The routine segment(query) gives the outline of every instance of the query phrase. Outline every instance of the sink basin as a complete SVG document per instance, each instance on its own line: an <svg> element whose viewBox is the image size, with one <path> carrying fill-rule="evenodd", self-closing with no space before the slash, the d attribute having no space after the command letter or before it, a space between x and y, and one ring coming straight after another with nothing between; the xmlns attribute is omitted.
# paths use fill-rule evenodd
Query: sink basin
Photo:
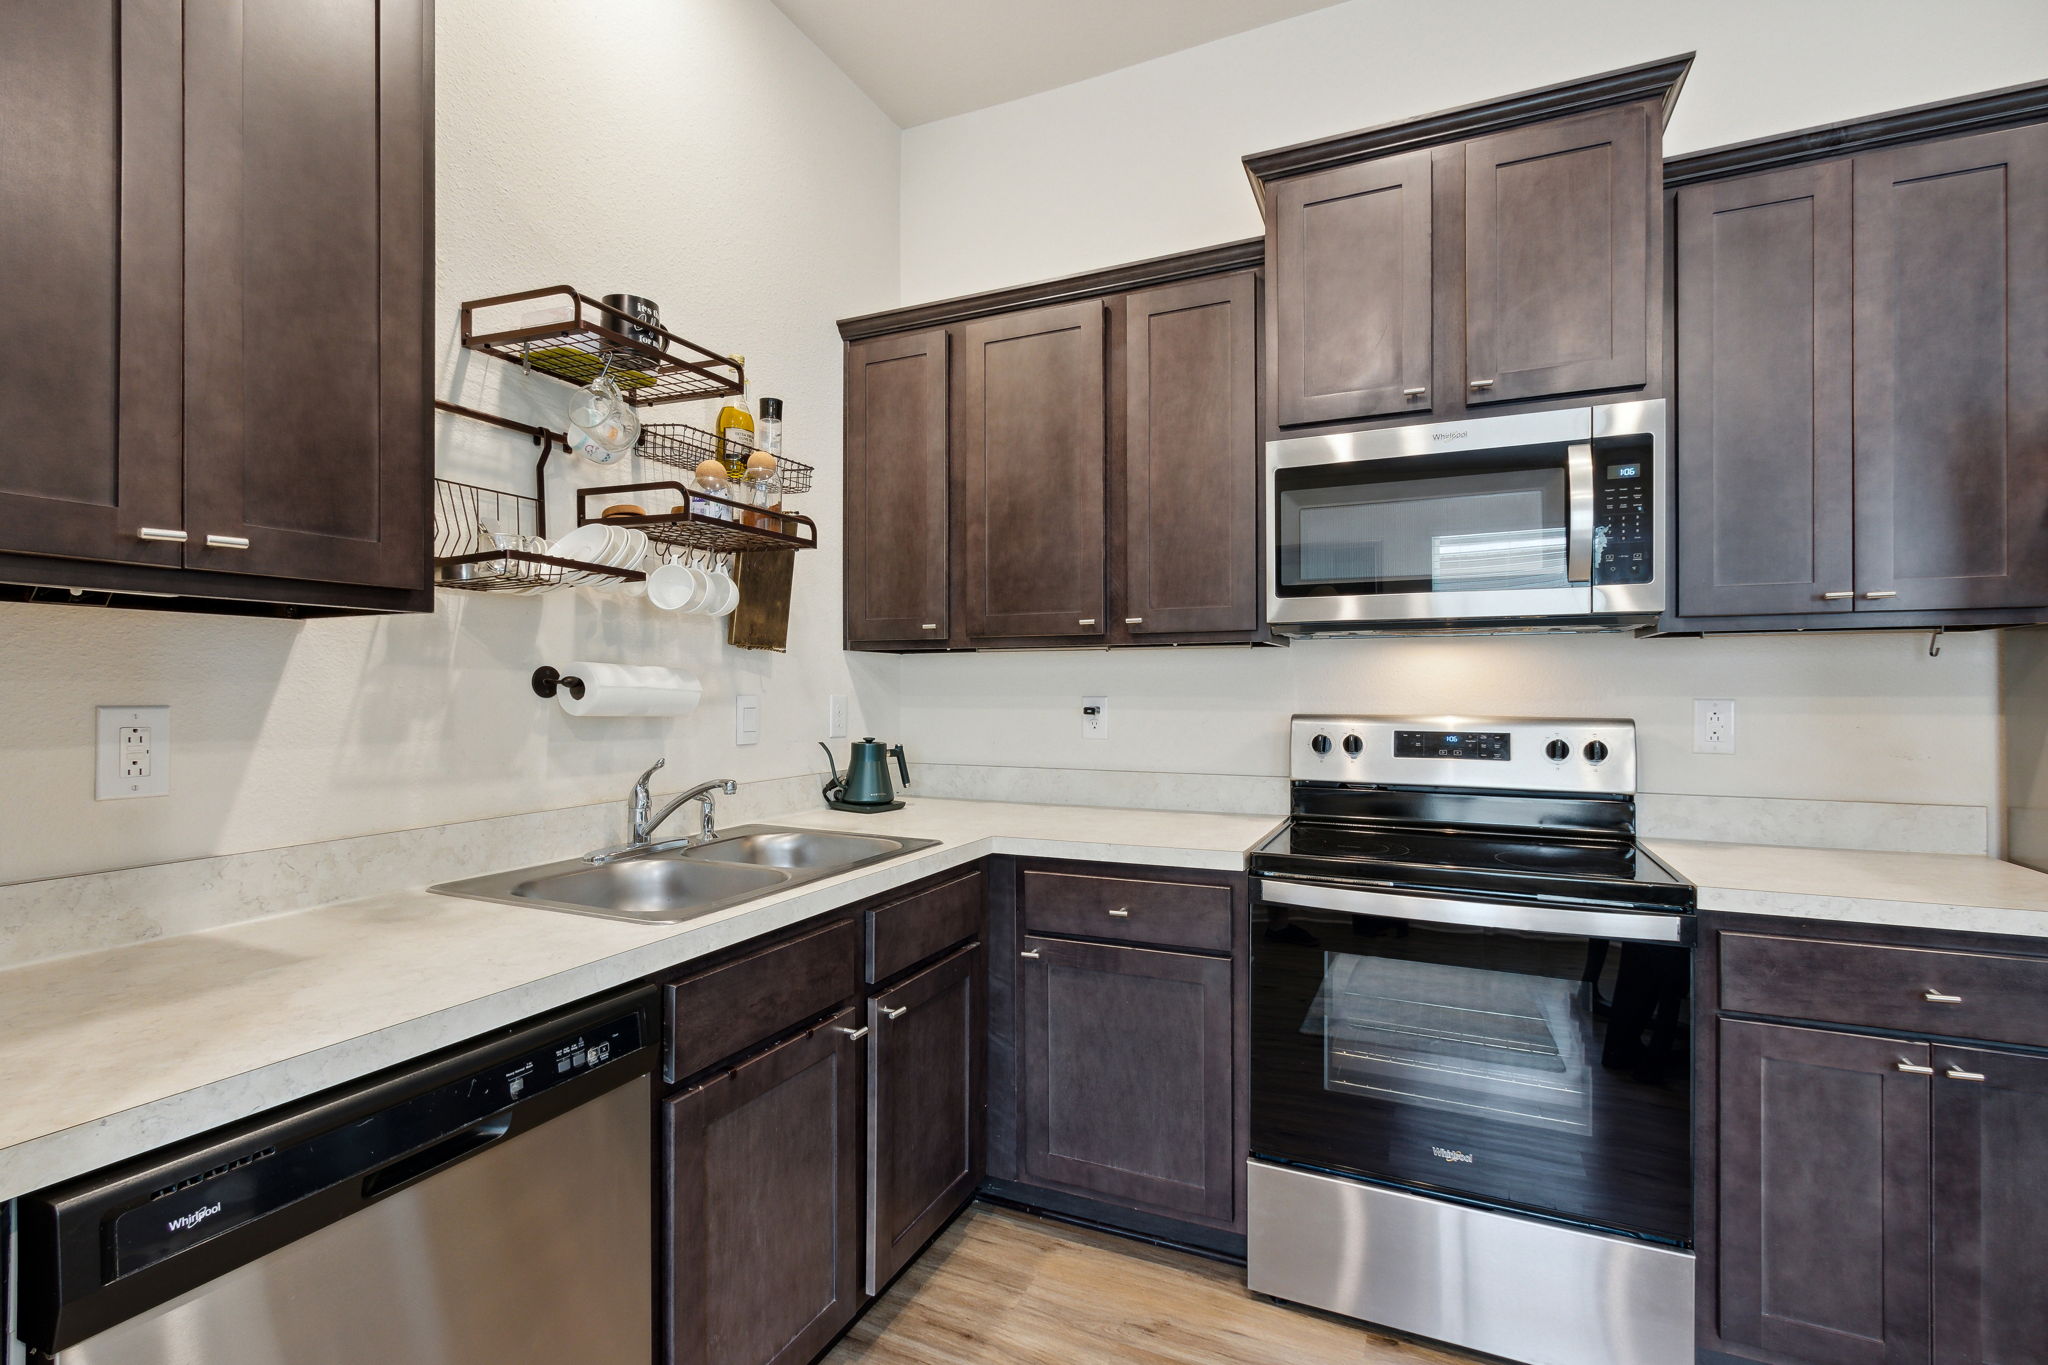
<svg viewBox="0 0 2048 1365"><path fill-rule="evenodd" d="M808 830L791 829L726 835L709 844L697 845L683 852L683 858L714 864L745 864L796 870L828 869L837 871L903 851L906 841L883 837Z"/></svg>
<svg viewBox="0 0 2048 1365"><path fill-rule="evenodd" d="M711 842L624 857L603 864L576 859L432 886L436 893L636 922L681 923L758 898L935 845L937 841L769 826L745 826L733 830Z"/></svg>

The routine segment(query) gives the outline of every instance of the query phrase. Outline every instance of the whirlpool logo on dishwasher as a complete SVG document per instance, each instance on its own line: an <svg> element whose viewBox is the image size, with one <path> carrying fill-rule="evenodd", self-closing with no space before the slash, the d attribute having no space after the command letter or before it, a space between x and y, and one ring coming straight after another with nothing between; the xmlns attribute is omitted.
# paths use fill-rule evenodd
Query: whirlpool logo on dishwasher
<svg viewBox="0 0 2048 1365"><path fill-rule="evenodd" d="M210 1206L202 1207L170 1221L167 1226L167 1232L177 1232L190 1230L209 1218L222 1212L224 1206L220 1201Z"/></svg>
<svg viewBox="0 0 2048 1365"><path fill-rule="evenodd" d="M1475 1159L1471 1153L1464 1151L1438 1146L1434 1146L1430 1149L1435 1156L1447 1162L1455 1164L1473 1164Z"/></svg>

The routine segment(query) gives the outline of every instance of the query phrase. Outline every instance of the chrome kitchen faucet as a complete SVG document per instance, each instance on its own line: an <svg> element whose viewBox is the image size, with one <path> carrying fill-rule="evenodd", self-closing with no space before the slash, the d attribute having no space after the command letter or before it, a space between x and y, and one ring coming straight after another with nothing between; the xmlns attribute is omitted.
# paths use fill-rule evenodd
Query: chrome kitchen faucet
<svg viewBox="0 0 2048 1365"><path fill-rule="evenodd" d="M585 856L585 861L602 864L630 856L685 847L694 843L707 843L716 838L715 794L735 795L737 791L737 782L731 778L707 781L685 791L653 814L649 782L665 765L665 759L658 759L637 780L627 798L626 840L621 844L601 849ZM700 833L695 836L683 836L658 842L652 840L653 832L678 809L691 800L702 802Z"/></svg>

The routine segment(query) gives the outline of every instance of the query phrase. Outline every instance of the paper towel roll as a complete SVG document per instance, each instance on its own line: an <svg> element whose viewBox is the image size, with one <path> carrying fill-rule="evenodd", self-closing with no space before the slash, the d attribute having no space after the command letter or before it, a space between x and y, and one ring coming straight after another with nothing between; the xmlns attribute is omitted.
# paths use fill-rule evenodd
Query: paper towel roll
<svg viewBox="0 0 2048 1365"><path fill-rule="evenodd" d="M580 700L566 686L557 691L555 699L567 714L575 716L683 716L695 710L701 697L702 683L694 674L667 667L574 661L561 670L565 676L581 679L584 684Z"/></svg>

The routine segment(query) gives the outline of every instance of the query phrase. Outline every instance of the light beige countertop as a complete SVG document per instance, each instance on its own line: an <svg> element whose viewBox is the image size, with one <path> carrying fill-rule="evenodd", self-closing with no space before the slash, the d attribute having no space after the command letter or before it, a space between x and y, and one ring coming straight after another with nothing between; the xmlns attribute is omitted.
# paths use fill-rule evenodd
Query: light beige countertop
<svg viewBox="0 0 2048 1365"><path fill-rule="evenodd" d="M10 1198L253 1115L993 853L1240 871L1244 852L1277 825L1276 817L914 799L900 813L858 815L811 809L757 821L938 839L937 847L677 925L646 925L404 891L0 971L0 1199Z"/></svg>
<svg viewBox="0 0 2048 1365"><path fill-rule="evenodd" d="M1700 909L1869 924L2048 937L2048 874L1984 856L1824 849L1649 839L1648 851L1697 887Z"/></svg>

